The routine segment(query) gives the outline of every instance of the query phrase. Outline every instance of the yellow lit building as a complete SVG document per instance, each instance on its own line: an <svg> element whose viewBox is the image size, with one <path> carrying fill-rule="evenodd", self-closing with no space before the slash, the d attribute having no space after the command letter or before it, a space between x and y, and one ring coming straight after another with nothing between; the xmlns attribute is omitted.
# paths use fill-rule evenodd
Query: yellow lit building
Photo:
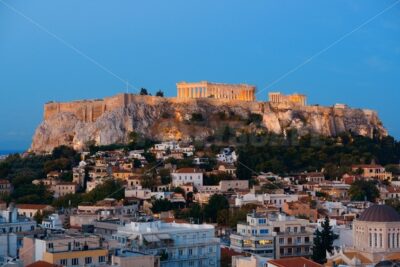
<svg viewBox="0 0 400 267"><path fill-rule="evenodd" d="M307 98L305 95L296 93L295 94L287 95L283 95L282 93L278 92L270 92L269 95L269 100L271 103L275 103L296 104L302 106L306 106L307 104Z"/></svg>

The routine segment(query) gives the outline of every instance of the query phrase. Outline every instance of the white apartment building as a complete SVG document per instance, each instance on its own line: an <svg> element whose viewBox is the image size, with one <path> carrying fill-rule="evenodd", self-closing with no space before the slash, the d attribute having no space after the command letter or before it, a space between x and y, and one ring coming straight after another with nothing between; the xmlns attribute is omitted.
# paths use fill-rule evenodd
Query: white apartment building
<svg viewBox="0 0 400 267"><path fill-rule="evenodd" d="M255 213L247 214L247 222L237 224L237 233L231 234L230 238L231 242L231 248L239 252L247 252L267 257L276 258L299 256L303 256L307 257L311 254L311 250L313 237L313 232L308 229L309 221L287 216L284 214L274 212L266 213Z"/></svg>
<svg viewBox="0 0 400 267"><path fill-rule="evenodd" d="M174 187L178 187L185 184L192 184L196 187L200 187L203 186L203 173L200 171L194 168L180 168L182 169L178 169L171 173L172 180L172 184Z"/></svg>
<svg viewBox="0 0 400 267"><path fill-rule="evenodd" d="M160 256L161 263L160 266L165 267L182 267L191 266L196 267L215 266L219 266L220 262L220 239L215 237L215 231L214 226L206 224L199 225L193 224L165 223L160 221L152 221L148 222L132 222L118 228L118 232L113 235L113 239L117 240L120 245L125 248Z"/></svg>
<svg viewBox="0 0 400 267"><path fill-rule="evenodd" d="M42 227L46 229L58 230L63 229L63 224L62 217L60 217L60 215L56 213L50 214L47 218L43 219L42 223Z"/></svg>
<svg viewBox="0 0 400 267"><path fill-rule="evenodd" d="M247 193L249 194L242 195L238 195L235 200L235 206L241 207L242 206L246 204L252 204L250 203L257 204L268 205L272 205L278 208L282 208L284 203L298 201L299 197L298 195L278 194L263 194Z"/></svg>
<svg viewBox="0 0 400 267"><path fill-rule="evenodd" d="M36 228L36 222L23 216L18 216L18 209L12 206L6 209L0 210L0 258L7 257L13 257L13 258L17 256L17 250L20 245L18 233L31 231Z"/></svg>
<svg viewBox="0 0 400 267"><path fill-rule="evenodd" d="M229 148L224 148L220 153L216 155L217 159L217 161L231 164L236 162L237 161L237 157L236 153Z"/></svg>

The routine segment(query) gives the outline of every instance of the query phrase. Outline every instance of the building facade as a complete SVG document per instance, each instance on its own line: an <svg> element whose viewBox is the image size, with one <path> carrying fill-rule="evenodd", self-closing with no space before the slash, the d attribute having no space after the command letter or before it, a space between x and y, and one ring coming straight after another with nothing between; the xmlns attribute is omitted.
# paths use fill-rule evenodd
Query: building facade
<svg viewBox="0 0 400 267"><path fill-rule="evenodd" d="M12 206L10 206L6 209L0 210L0 258L5 257L17 257L17 250L20 245L22 236L22 232L27 232L35 230L36 226L36 222L23 216L18 216L18 210Z"/></svg>
<svg viewBox="0 0 400 267"><path fill-rule="evenodd" d="M160 256L160 265L163 267L178 267L191 266L195 267L206 266L219 266L220 258L220 239L215 237L215 230L214 226L205 224L200 225L192 224L166 223L159 221L152 221L148 222L132 222L118 228L118 232L113 235L113 239L117 240L120 245L131 250L148 253Z"/></svg>
<svg viewBox="0 0 400 267"><path fill-rule="evenodd" d="M203 184L203 173L200 171L196 169L192 168L181 168L171 173L172 180L172 184L174 187L178 187L182 185L188 184L192 184L196 187L201 187Z"/></svg>
<svg viewBox="0 0 400 267"><path fill-rule="evenodd" d="M100 237L94 235L76 234L62 234L46 234L40 237L30 236L24 237L23 246L20 251L20 257L25 266L37 261L44 261L51 264L56 264L62 266L101 266L107 264L108 250L104 248Z"/></svg>
<svg viewBox="0 0 400 267"><path fill-rule="evenodd" d="M385 205L373 205L362 212L358 219L354 220L353 225L353 247L343 248L339 250L335 250L333 253L328 255L328 266L336 266L341 264L349 266L378 266L376 264L383 260L398 260L400 257L400 215L396 210L389 206Z"/></svg>
<svg viewBox="0 0 400 267"><path fill-rule="evenodd" d="M301 94L297 94L297 93L289 95L283 95L282 93L278 92L270 92L269 95L269 102L279 104L281 103L286 104L297 104L301 106L306 106L307 104L307 98L305 95Z"/></svg>
<svg viewBox="0 0 400 267"><path fill-rule="evenodd" d="M246 252L272 258L277 258L299 256L307 256L311 255L311 251L313 236L313 232L307 229L309 222L305 220L287 216L279 213L255 213L247 214L247 222L237 224L237 233L230 235L231 244L231 248L239 252Z"/></svg>
<svg viewBox="0 0 400 267"><path fill-rule="evenodd" d="M255 101L255 95L256 87L251 85L243 84L236 84L214 83L206 81L200 81L202 82L193 83L181 82L177 83L177 97L186 99L189 98L210 98L223 99L234 100L251 101Z"/></svg>
<svg viewBox="0 0 400 267"><path fill-rule="evenodd" d="M362 177L369 179L391 180L392 180L392 173L386 171L384 167L380 165L370 164L366 164L364 165L356 165L352 166L352 171L355 172L361 172Z"/></svg>

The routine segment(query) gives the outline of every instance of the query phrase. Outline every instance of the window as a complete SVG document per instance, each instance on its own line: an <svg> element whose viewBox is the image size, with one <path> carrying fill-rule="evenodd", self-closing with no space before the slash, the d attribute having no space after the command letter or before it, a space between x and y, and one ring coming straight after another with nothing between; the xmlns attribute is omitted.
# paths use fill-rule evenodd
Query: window
<svg viewBox="0 0 400 267"><path fill-rule="evenodd" d="M279 238L279 244L284 244L284 238Z"/></svg>
<svg viewBox="0 0 400 267"><path fill-rule="evenodd" d="M66 266L67 264L67 259L61 259L60 261L60 265L62 265Z"/></svg>
<svg viewBox="0 0 400 267"><path fill-rule="evenodd" d="M183 250L181 248L178 252L179 256L182 256L183 254Z"/></svg>
<svg viewBox="0 0 400 267"><path fill-rule="evenodd" d="M54 247L53 243L48 243L48 247L49 249L53 249Z"/></svg>
<svg viewBox="0 0 400 267"><path fill-rule="evenodd" d="M269 233L268 229L260 229L260 234L265 235Z"/></svg>
<svg viewBox="0 0 400 267"><path fill-rule="evenodd" d="M72 265L79 265L79 259L77 258L73 258L71 262Z"/></svg>
<svg viewBox="0 0 400 267"><path fill-rule="evenodd" d="M99 260L98 258L99 263L104 263L105 261L105 256L99 256Z"/></svg>
<svg viewBox="0 0 400 267"><path fill-rule="evenodd" d="M189 248L188 253L189 256L193 255L193 252L191 248L190 250Z"/></svg>
<svg viewBox="0 0 400 267"><path fill-rule="evenodd" d="M301 244L301 237L297 237L297 243L300 244Z"/></svg>
<svg viewBox="0 0 400 267"><path fill-rule="evenodd" d="M91 264L92 262L92 257L85 257L85 264Z"/></svg>

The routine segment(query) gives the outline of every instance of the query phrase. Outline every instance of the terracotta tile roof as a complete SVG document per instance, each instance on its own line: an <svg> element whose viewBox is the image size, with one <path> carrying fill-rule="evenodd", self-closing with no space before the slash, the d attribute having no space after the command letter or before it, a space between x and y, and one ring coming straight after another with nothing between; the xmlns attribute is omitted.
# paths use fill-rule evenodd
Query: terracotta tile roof
<svg viewBox="0 0 400 267"><path fill-rule="evenodd" d="M0 184L10 184L10 182L8 180L4 179L0 179Z"/></svg>
<svg viewBox="0 0 400 267"><path fill-rule="evenodd" d="M18 204L15 206L19 209L45 209L52 206L49 205L41 204Z"/></svg>
<svg viewBox="0 0 400 267"><path fill-rule="evenodd" d="M31 264L25 266L27 267L59 267L60 265L53 264L43 261L38 261Z"/></svg>
<svg viewBox="0 0 400 267"><path fill-rule="evenodd" d="M353 165L352 167L353 169L358 168L384 168L380 165L374 164L362 164L358 165Z"/></svg>
<svg viewBox="0 0 400 267"><path fill-rule="evenodd" d="M268 264L271 264L278 267L321 267L323 266L313 261L307 259L303 257L292 257L294 258L280 259L276 260L272 260L268 261Z"/></svg>
<svg viewBox="0 0 400 267"><path fill-rule="evenodd" d="M400 191L400 187L396 187L391 186L387 187L388 192L391 193L399 193Z"/></svg>

